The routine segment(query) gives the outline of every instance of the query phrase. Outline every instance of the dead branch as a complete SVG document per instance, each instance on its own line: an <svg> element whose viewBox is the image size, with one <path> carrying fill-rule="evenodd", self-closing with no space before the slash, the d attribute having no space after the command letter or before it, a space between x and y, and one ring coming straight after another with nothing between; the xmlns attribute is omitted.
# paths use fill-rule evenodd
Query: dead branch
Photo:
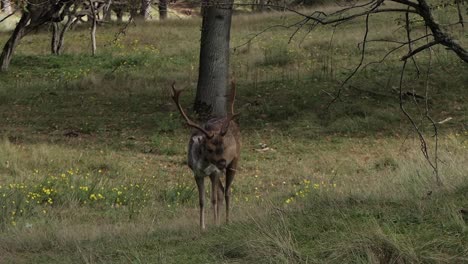
<svg viewBox="0 0 468 264"><path fill-rule="evenodd" d="M437 148L438 140L436 136L436 143L435 154L436 160L432 161L428 151L428 148L426 140L423 134L414 120L410 114L406 110L404 106L404 100L403 85L405 69L406 69L407 59L403 60L403 64L400 75L399 90L399 102L401 110L410 122L414 129L418 135L420 143L420 148L423 155L428 163L432 168L436 177L436 181L438 186L442 186L443 184L439 176L438 170L437 157ZM431 121L434 128L435 133L437 136L437 128L435 123L432 119L429 114L428 99L428 78L430 69L430 65L429 65L426 77L426 110L425 117ZM406 15L406 23L409 24L409 19Z"/></svg>
<svg viewBox="0 0 468 264"><path fill-rule="evenodd" d="M434 133L435 146L434 147L434 160L433 164L430 163L433 169L436 180L439 185L443 185L439 174L438 160L439 162L438 153L438 129L437 124L430 115L429 112L428 96L429 86L429 78L430 72L432 68L432 51L429 47L428 51L429 53L429 60L426 74L425 87L425 117L429 120L432 125Z"/></svg>
<svg viewBox="0 0 468 264"><path fill-rule="evenodd" d="M351 74L342 82L334 99L330 101L326 108L327 109L338 99L339 99L342 89L349 80L358 72L362 65L364 61L365 56L365 52L368 34L369 32L369 18L371 13L368 13L366 17L365 26L365 33L363 39L362 45L361 56L360 60L358 64Z"/></svg>
<svg viewBox="0 0 468 264"><path fill-rule="evenodd" d="M15 10L6 16L4 18L0 19L0 23L4 22L6 20L12 16L17 12L17 9L15 9Z"/></svg>
<svg viewBox="0 0 468 264"><path fill-rule="evenodd" d="M431 42L426 44L419 47L414 50L412 50L407 54L400 59L403 61L407 59L412 57L418 53L427 49L431 47L440 43L441 42L433 41Z"/></svg>
<svg viewBox="0 0 468 264"><path fill-rule="evenodd" d="M464 22L463 15L461 10L461 6L460 4L461 0L455 0L455 1L457 5L457 9L459 21L458 22L462 27L463 29L464 27Z"/></svg>

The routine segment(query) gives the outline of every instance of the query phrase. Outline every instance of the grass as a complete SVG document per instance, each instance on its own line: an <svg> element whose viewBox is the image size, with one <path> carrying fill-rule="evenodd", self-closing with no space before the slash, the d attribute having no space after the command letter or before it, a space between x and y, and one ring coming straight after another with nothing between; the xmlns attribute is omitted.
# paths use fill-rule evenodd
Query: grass
<svg viewBox="0 0 468 264"><path fill-rule="evenodd" d="M185 164L188 133L169 97L169 87L173 80L186 89L181 102L188 108L193 100L197 76L199 19L175 20L131 26L124 35L116 35L120 26L108 25L98 28L98 56L89 56L88 30L79 27L67 35L64 56L48 55L49 32L41 31L27 37L20 43L9 72L0 74L0 262L5 263L298 263L462 263L468 261L467 218L459 210L468 207L467 162L467 66L443 48L434 49L428 101L432 115L437 122L452 117L451 121L440 125L439 165L444 187L436 186L433 174L419 149L419 141L399 109L397 92L401 52L360 72L343 88L341 99L327 108L330 96L358 63L360 55L356 45L363 37L362 21L337 28L330 47L331 28L318 28L309 34L302 31L288 44L292 30L275 28L257 37L248 45L242 45L255 33L267 27L297 20L293 15L267 13L259 15L239 15L234 18L232 64L238 85L237 109L241 112L240 121L243 145L241 167L234 183L233 198L233 223L215 227L207 210L208 231L201 234L198 229L197 191L190 171ZM405 105L426 135L432 152L434 144L430 124L421 117L424 102L406 98ZM380 38L399 35L386 22L398 17L375 17L371 37ZM411 64L404 90L425 95L425 77L416 75ZM371 44L365 62L379 60L389 45ZM428 57L421 53L417 58L423 73L427 67ZM0 33L0 42L4 43L9 35ZM454 32L464 44L466 38Z"/></svg>

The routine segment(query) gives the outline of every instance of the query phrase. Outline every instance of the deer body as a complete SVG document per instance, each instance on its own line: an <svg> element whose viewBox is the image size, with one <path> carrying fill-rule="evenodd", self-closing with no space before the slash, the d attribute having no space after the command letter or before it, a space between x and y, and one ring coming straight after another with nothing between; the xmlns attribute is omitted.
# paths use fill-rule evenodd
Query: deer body
<svg viewBox="0 0 468 264"><path fill-rule="evenodd" d="M200 218L200 225L201 229L205 229L205 215L204 211L205 199L205 190L204 181L206 177L209 177L211 182L211 202L213 210L214 221L218 226L220 215L220 209L225 199L226 205L226 222L229 222L230 201L231 187L235 174L240 154L240 131L238 126L234 120L233 106L235 94L234 83L231 92L231 112L227 117L215 118L209 120L201 126L191 121L186 115L179 103L178 99L181 91L176 90L173 85L173 90L174 94L173 98L177 105L182 115L186 120L188 125L195 128L190 137L188 149L188 165L194 174L199 194ZM224 187L221 179L225 175L225 183Z"/></svg>

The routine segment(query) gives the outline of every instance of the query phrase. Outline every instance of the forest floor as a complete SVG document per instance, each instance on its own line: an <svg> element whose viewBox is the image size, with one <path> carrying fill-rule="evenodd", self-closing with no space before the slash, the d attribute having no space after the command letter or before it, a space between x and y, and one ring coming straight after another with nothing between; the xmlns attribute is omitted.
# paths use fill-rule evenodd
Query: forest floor
<svg viewBox="0 0 468 264"><path fill-rule="evenodd" d="M438 186L432 169L422 153L419 137L400 109L398 92L403 50L397 51L383 62L370 65L358 73L342 88L340 99L330 104L340 85L359 63L361 53L358 45L364 34L363 19L338 27L319 27L310 32L305 27L290 40L295 29L286 26L301 19L295 15L274 12L260 15L238 15L233 18L231 66L238 90L236 103L242 135L242 156L233 191L233 223L216 227L207 209L208 230L202 234L198 227L197 192L191 171L185 164L189 131L170 98L170 84L175 80L179 88L185 88L181 103L189 109L194 99L197 76L201 19L197 18L146 23L123 25L106 25L98 28L98 55L92 57L87 27L77 27L66 35L64 55L49 55L50 32L45 29L24 38L18 48L9 71L0 75L0 263L464 263L468 262L468 216L461 211L468 208L468 103L468 66L446 49L438 47L417 56L419 76L414 63L408 64L404 85L404 105L427 140L430 158L434 164L435 138L431 123L425 117L426 104L432 117L438 124L438 171L444 186ZM374 15L368 38L380 39L393 37L404 40L406 36L398 23L399 15ZM378 61L393 47L391 43L369 42L364 63ZM455 27L452 33L467 45L466 34ZM6 43L9 33L0 33L0 43ZM438 20L451 19L447 14L436 14Z"/></svg>

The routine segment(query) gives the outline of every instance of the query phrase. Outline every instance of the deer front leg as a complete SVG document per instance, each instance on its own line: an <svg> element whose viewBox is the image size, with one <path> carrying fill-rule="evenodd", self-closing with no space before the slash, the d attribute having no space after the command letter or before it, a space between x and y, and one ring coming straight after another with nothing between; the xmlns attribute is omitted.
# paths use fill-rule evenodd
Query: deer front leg
<svg viewBox="0 0 468 264"><path fill-rule="evenodd" d="M204 180L204 176L202 175L195 175L195 178L198 189L199 195L199 199L200 219L200 228L203 230L205 230L205 226L204 205L205 199Z"/></svg>
<svg viewBox="0 0 468 264"><path fill-rule="evenodd" d="M226 211L226 223L229 223L230 219L229 218L230 206L230 202L231 188L230 187L234 179L235 173L236 173L237 161L233 161L228 167L226 170L226 182L225 191Z"/></svg>
<svg viewBox="0 0 468 264"><path fill-rule="evenodd" d="M214 173L210 175L211 183L211 200L213 211L215 225L219 225L218 205L218 191L219 175L218 173Z"/></svg>
<svg viewBox="0 0 468 264"><path fill-rule="evenodd" d="M223 207L225 192L221 178L222 177L221 175L218 179L218 186L217 203L217 213L219 220L221 217L221 208Z"/></svg>

